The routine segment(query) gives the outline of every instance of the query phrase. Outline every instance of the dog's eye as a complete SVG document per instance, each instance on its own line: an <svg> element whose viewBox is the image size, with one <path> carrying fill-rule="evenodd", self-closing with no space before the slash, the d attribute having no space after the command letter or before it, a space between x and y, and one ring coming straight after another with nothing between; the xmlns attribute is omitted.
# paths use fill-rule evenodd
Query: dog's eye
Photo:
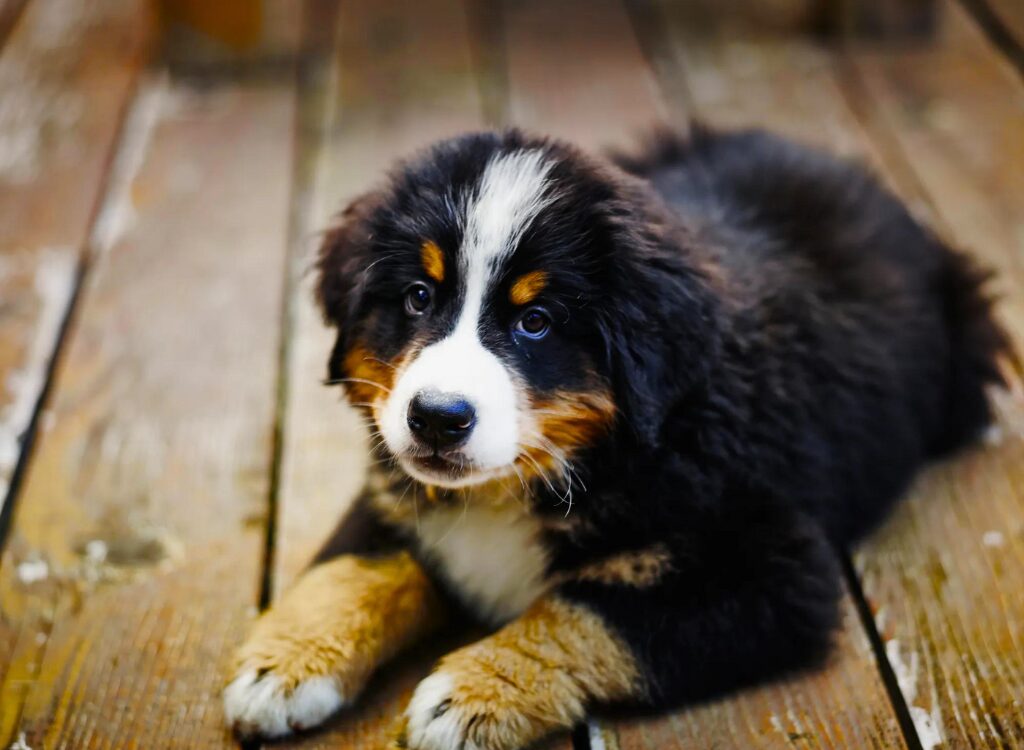
<svg viewBox="0 0 1024 750"><path fill-rule="evenodd" d="M414 282L405 291L404 305L406 313L411 316L415 316L422 315L430 306L432 299L432 295L430 286L423 282Z"/></svg>
<svg viewBox="0 0 1024 750"><path fill-rule="evenodd" d="M534 339L539 339L545 337L551 326L551 319L547 311L542 308L536 307L531 307L525 311L516 324L516 331Z"/></svg>

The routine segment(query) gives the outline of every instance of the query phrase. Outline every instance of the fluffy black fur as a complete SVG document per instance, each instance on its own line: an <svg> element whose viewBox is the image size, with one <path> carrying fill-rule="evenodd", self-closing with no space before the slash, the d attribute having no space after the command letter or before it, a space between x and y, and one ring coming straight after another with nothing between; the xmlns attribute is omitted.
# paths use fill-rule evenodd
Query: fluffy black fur
<svg viewBox="0 0 1024 750"><path fill-rule="evenodd" d="M470 135L445 143L398 171L389 190L361 199L326 246L321 261L321 295L328 319L340 329L333 374L353 339L380 341L380 357L393 356L413 333L378 308L396 296L415 257L386 259L386 252L440 234L458 246L457 228L443 199L448 187L472 181L493 154L521 147L544 148L558 164L551 176L560 198L539 217L514 262L549 270L566 312L555 337L527 353L503 340L497 323L488 341L539 393L579 383L592 371L610 388L619 414L611 431L573 460L583 486L574 493L572 532L548 531L553 574L617 553L663 543L672 551L672 570L651 588L578 581L561 584L559 594L592 607L629 644L648 682L652 706L697 699L816 662L827 652L841 594L834 546L847 546L877 524L924 462L971 442L990 419L984 386L1001 382L995 360L1007 347L982 288L985 275L920 224L862 168L759 131L721 132L695 127L687 137L662 136L637 156L616 158L617 166L584 156L571 147L514 132ZM566 513L559 496L537 483L532 498L533 513L559 519ZM376 261L385 270L378 281L364 270ZM436 336L449 325L441 315Z"/></svg>

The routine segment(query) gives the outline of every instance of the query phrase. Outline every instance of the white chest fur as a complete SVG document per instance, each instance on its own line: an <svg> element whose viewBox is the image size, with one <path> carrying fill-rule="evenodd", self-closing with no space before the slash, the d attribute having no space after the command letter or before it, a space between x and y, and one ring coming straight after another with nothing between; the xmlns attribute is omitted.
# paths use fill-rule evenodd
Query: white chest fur
<svg viewBox="0 0 1024 750"><path fill-rule="evenodd" d="M540 542L540 530L536 521L514 506L475 506L471 500L468 506L433 508L424 514L421 510L417 534L422 552L437 566L440 573L464 603L480 617L493 623L504 622L520 614L545 591L546 554Z"/></svg>

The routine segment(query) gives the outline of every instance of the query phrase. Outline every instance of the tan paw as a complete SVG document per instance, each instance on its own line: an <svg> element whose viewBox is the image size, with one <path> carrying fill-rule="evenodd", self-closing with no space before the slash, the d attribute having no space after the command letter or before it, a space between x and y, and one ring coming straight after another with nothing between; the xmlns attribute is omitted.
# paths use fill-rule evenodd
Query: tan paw
<svg viewBox="0 0 1024 750"><path fill-rule="evenodd" d="M232 676L223 694L224 717L234 732L244 738L275 738L315 727L357 696L369 671L368 666L359 660L345 660L346 652L338 647L338 637L329 638L330 633L321 628L299 627L294 621L295 607L283 606L265 613L255 625L249 638L238 651Z"/></svg>
<svg viewBox="0 0 1024 750"><path fill-rule="evenodd" d="M442 659L436 670L418 685L402 719L404 725L397 747L413 750L519 750L553 732L569 728L582 719L588 701L614 701L641 693L638 669L629 651L609 632L600 617L586 609L552 598L538 602L520 618L484 640L459 650Z"/></svg>
<svg viewBox="0 0 1024 750"><path fill-rule="evenodd" d="M232 730L240 736L274 738L317 726L347 703L336 678L329 676L312 676L293 685L287 678L272 671L245 669L230 682L223 695L225 717Z"/></svg>
<svg viewBox="0 0 1024 750"><path fill-rule="evenodd" d="M517 750L559 727L562 722L550 715L539 716L531 711L533 700L528 691L501 677L482 678L478 675L470 680L442 669L423 680L416 689L404 716L404 734L397 746L415 750Z"/></svg>
<svg viewBox="0 0 1024 750"><path fill-rule="evenodd" d="M371 560L347 556L311 568L275 606L259 618L237 655L229 684L223 694L225 717L234 731L245 737L279 737L320 724L333 713L356 699L376 667L436 622L435 597L424 574L407 553Z"/></svg>

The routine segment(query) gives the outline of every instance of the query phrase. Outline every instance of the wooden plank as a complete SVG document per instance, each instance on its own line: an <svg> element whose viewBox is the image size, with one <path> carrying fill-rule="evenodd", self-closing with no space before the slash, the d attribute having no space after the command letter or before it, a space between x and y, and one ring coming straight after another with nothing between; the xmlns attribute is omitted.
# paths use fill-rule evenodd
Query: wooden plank
<svg viewBox="0 0 1024 750"><path fill-rule="evenodd" d="M985 447L926 473L890 523L858 552L856 562L902 690L926 748L1024 748L1024 496L1020 489L1024 480L1024 391L1018 380L1015 394L1002 394L998 400L1000 423ZM871 128L904 152L952 239L999 270L1000 314L1014 335L1018 351L1024 351L1024 274L1024 86L958 4L944 4L945 24L936 44L919 50L852 50L853 90Z"/></svg>
<svg viewBox="0 0 1024 750"><path fill-rule="evenodd" d="M0 50L2 50L8 39L11 31L16 24L20 14L28 0L0 0Z"/></svg>
<svg viewBox="0 0 1024 750"><path fill-rule="evenodd" d="M810 747L888 748L903 747L897 719L890 705L866 635L858 619L850 596L844 597L844 617L834 657L824 671L746 691L734 697L660 718L605 722L600 735L606 746L619 748L722 747L781 748L804 742ZM656 120L672 109L657 101L656 91L644 103L638 100L639 83L649 75L635 44L620 39L629 22L613 0L587 3L587 25L573 24L574 43L568 44L562 34L543 29L559 29L557 17L575 17L573 3L511 2L506 9L507 47L511 109L516 121L594 143L605 137L627 142L639 122ZM670 47L647 40L654 53L670 58L684 52L697 55L685 81L665 81L666 92L689 91L698 109L695 113L714 120L740 106L741 123L772 121L785 124L787 132L814 136L819 143L836 143L842 134L847 153L859 142L835 84L829 88L804 72L776 85L777 70L765 71L766 80L750 81L731 94L738 69L751 78L759 65L749 57L759 48L727 49L712 29L702 28L690 35L693 18L672 14ZM591 78L596 57L613 59L619 74L607 81ZM593 88L601 80L600 95L577 106L560 92ZM812 106L817 114L812 128L801 124ZM557 78L537 77L536 70L560 71ZM670 71L674 68L664 58L657 70ZM777 50L774 57L792 62L784 50ZM609 50L606 41L617 36L620 40ZM665 24L665 16L656 16L652 25ZM671 6L689 12L692 3ZM812 58L803 62L809 68L820 65ZM579 58L570 67L565 55ZM803 81L811 88L806 94L800 89ZM592 129L593 120L600 119L600 129ZM739 101L751 93L755 99ZM682 60L676 56L676 71Z"/></svg>
<svg viewBox="0 0 1024 750"><path fill-rule="evenodd" d="M670 112L632 31L631 21L620 2L577 0L550 2L505 3L506 50L510 122L594 149L632 145L638 136L670 121Z"/></svg>
<svg viewBox="0 0 1024 750"><path fill-rule="evenodd" d="M381 181L394 160L436 140L483 126L481 97L471 55L467 15L460 0L400 0L388 3L354 0L340 5L334 61L325 79L316 86L305 106L305 174L300 192L308 191L309 203L300 209L298 237L313 237L347 201ZM314 306L311 275L302 272L310 266L315 241L297 245L292 262L297 280L291 300L291 328L287 367L286 412L274 571L274 595L279 594L299 575L360 488L368 459L364 428L353 410L339 402L340 392L321 385L333 339ZM465 641L443 635L399 659L375 677L356 706L335 718L323 729L273 746L293 748L382 747L391 738L393 724L419 682L436 659ZM568 742L556 741L544 748L568 750ZM326 87L327 102L318 101L320 86Z"/></svg>
<svg viewBox="0 0 1024 750"><path fill-rule="evenodd" d="M602 737L608 750L685 750L702 747L786 750L794 748L837 748L886 750L905 747L896 722L886 703L875 672L873 652L848 594L843 600L843 625L838 635L833 658L825 669L742 691L731 697L702 704L680 711L660 720L642 719L619 720L602 728Z"/></svg>
<svg viewBox="0 0 1024 750"><path fill-rule="evenodd" d="M0 55L0 236L0 508L21 450L21 436L29 425L42 390L63 318L73 292L77 265L100 196L122 114L149 45L148 4L138 0L74 4L53 0L37 0L22 12ZM3 10L17 17L21 3L8 3Z"/></svg>
<svg viewBox="0 0 1024 750"><path fill-rule="evenodd" d="M1024 61L1024 4L1016 0L974 0L976 2L986 6L995 19L1005 30L1017 47L1018 62Z"/></svg>
<svg viewBox="0 0 1024 750"><path fill-rule="evenodd" d="M94 263L55 378L51 424L40 439L28 471L0 572L0 627L15 648L0 657L9 667L0 687L0 747L22 736L31 747L232 747L218 707L226 656L238 641L259 589L273 429L275 380L290 187L294 94L292 85L211 88L201 92L157 81L145 84L137 107L148 114L152 138L129 138L125 170L105 208L103 252Z"/></svg>
<svg viewBox="0 0 1024 750"><path fill-rule="evenodd" d="M1024 282L1024 242L1019 227L1024 181L1019 165L1024 159L1022 85L1008 65L961 8L947 2L940 36L934 46L902 50L851 48L847 84L865 123L878 142L888 144L893 160L901 158L913 172L915 182L934 208L935 217L949 237L1005 272L996 281L1005 309L1014 311L1005 321L1013 327L1024 314L1024 299L1014 293Z"/></svg>

